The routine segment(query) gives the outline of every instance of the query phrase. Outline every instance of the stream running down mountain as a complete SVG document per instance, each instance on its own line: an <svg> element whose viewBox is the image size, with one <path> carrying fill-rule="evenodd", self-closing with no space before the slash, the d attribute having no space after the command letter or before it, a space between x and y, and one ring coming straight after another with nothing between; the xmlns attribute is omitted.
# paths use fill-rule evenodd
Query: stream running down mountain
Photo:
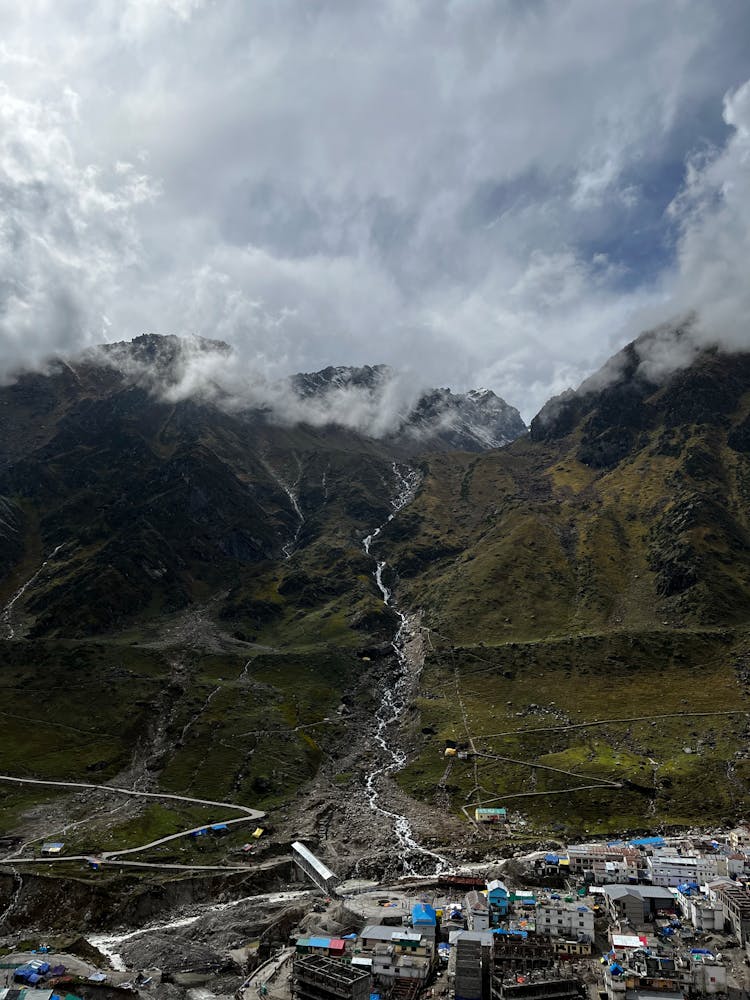
<svg viewBox="0 0 750 1000"><path fill-rule="evenodd" d="M414 654L418 644L418 614L402 612L396 605L392 592L382 578L387 562L372 555L371 547L383 530L415 497L422 478L416 470L407 467L404 472L394 461L392 468L399 485L398 493L391 502L392 510L386 521L362 540L364 552L375 560L376 566L373 575L385 605L395 612L401 622L391 643L399 666L394 684L384 688L380 705L375 714L376 727L372 737L382 752L383 761L367 773L365 788L370 808L393 821L396 839L401 851L401 860L405 874L415 874L416 870L408 856L416 854L435 860L435 875L449 864L446 859L418 843L414 836L411 824L407 817L379 804L381 781L401 770L407 763L406 753L389 739L387 734L400 720L407 706L410 691L421 670L423 656Z"/></svg>

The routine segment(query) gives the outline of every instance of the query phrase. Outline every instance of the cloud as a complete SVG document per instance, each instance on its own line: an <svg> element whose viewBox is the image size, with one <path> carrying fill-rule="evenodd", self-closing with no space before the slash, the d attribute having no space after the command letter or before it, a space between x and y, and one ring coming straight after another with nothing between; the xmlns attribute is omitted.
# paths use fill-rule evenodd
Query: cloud
<svg viewBox="0 0 750 1000"><path fill-rule="evenodd" d="M368 373L355 369L338 369L323 385L315 384L315 391L305 391L305 386L287 378L271 380L260 368L238 365L235 352L224 343L197 337L154 338L147 335L134 341L95 346L83 352L79 358L113 368L127 381L144 387L155 396L172 403L195 398L212 403L229 412L261 411L272 422L290 425L305 423L315 428L335 424L378 438L398 432L415 408L427 386L411 372L393 370L383 366Z"/></svg>
<svg viewBox="0 0 750 1000"><path fill-rule="evenodd" d="M694 335L700 343L717 344L731 349L750 348L750 282L748 278L748 260L750 256L750 80L725 96L723 118L733 131L724 149L710 153L691 164L684 189L672 205L672 213L680 227L678 250L679 274L673 294L674 299L696 313L697 321Z"/></svg>
<svg viewBox="0 0 750 1000"><path fill-rule="evenodd" d="M700 299L717 301L710 315L728 329L698 244L705 239L728 252L740 242L747 217L718 216L731 184L742 185L738 142L749 17L743 0L727 0L720 11L697 0L635 0L624 6L596 1L442 4L427 0L279 0L272 5L233 0L91 0L0 0L4 34L1 50L0 358L6 369L46 353L152 331L218 337L234 345L247 378L272 382L291 372L336 364L385 363L419 372L421 381L464 388L485 383L530 414L552 393L578 381L625 340L644 317ZM694 160L699 150L716 150L707 161ZM685 161L693 164L682 194Z"/></svg>

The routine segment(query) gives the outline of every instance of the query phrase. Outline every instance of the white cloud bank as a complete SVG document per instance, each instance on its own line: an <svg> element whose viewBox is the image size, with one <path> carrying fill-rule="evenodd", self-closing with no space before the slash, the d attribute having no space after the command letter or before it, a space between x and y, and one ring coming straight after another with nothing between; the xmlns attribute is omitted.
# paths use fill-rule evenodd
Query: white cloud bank
<svg viewBox="0 0 750 1000"><path fill-rule="evenodd" d="M746 266L750 247L748 51L750 16L742 0L709 6L700 0L637 0L605 5L596 0L442 3L426 0L280 0L272 4L209 0L0 0L0 361L6 368L108 339L123 340L143 332L185 333L226 340L238 350L246 378L273 378L330 364L387 363L419 373L418 381L456 386L489 385L530 416L550 395L581 378L645 325L696 308L701 338L749 347Z"/></svg>

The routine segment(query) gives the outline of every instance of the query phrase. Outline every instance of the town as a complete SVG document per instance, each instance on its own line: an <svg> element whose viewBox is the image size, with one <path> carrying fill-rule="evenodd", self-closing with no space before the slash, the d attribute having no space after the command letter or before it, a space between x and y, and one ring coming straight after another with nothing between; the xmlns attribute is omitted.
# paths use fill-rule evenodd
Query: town
<svg viewBox="0 0 750 1000"><path fill-rule="evenodd" d="M307 935L291 941L288 949L249 977L259 994L310 1000L364 1000L373 996L413 1000L422 995L469 1000L535 1000L542 997L620 1000L677 1000L701 996L745 997L750 958L750 830L743 826L721 836L640 837L632 840L569 845L563 852L537 852L506 863L507 877L438 874L432 882L390 892L335 881L334 874L301 844L294 845L298 865L326 892L339 894L363 925L356 931L337 937Z"/></svg>

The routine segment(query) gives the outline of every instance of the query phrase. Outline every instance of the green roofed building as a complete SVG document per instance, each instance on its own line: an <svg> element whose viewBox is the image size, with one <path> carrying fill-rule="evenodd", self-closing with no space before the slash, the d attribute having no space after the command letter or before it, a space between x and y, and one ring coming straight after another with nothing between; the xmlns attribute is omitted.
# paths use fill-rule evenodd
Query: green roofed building
<svg viewBox="0 0 750 1000"><path fill-rule="evenodd" d="M478 822L490 823L497 822L505 822L507 819L507 812L506 808L477 807L475 810L475 820Z"/></svg>

